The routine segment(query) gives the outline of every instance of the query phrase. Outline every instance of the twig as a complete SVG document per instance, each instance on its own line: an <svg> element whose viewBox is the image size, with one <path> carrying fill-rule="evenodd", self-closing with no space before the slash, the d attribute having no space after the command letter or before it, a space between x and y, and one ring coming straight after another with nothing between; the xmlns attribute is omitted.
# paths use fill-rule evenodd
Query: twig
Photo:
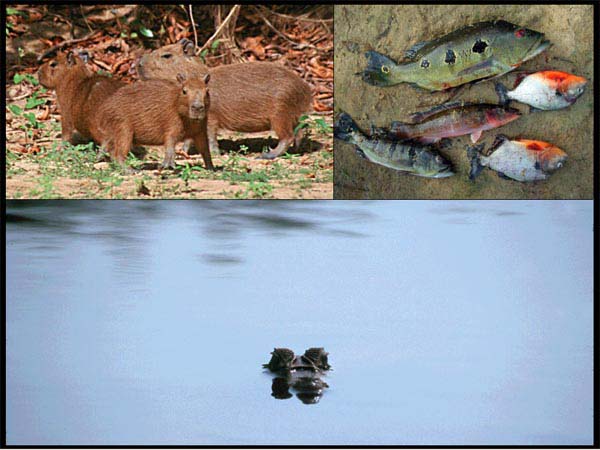
<svg viewBox="0 0 600 450"><path fill-rule="evenodd" d="M305 48L310 48L318 50L325 50L329 51L329 49L323 49L319 47L309 44L301 44L296 42L292 40L286 35L282 32L275 28L271 23L262 13L256 6L255 8L257 13L262 19L269 28L271 29L278 35L293 45L295 49L301 50Z"/></svg>
<svg viewBox="0 0 600 450"><path fill-rule="evenodd" d="M218 37L224 28L231 20L240 8L240 5L234 5L234 6L215 32L206 42L200 49L195 52L199 54L205 49Z"/></svg>
<svg viewBox="0 0 600 450"><path fill-rule="evenodd" d="M87 29L91 32L93 31L87 20L87 19L83 10L83 6L81 4L80 7L81 14L87 27L89 28Z"/></svg>
<svg viewBox="0 0 600 450"><path fill-rule="evenodd" d="M267 8L261 5L260 7L265 10L269 12L269 14L275 15L286 19L298 21L313 22L318 23L329 22L333 23L333 19L316 19L300 16L297 17L284 14L275 12L270 10Z"/></svg>
<svg viewBox="0 0 600 450"><path fill-rule="evenodd" d="M44 58L53 53L61 49L70 45L92 39L102 32L99 30L89 34L82 38L68 40L54 46L44 52L37 60L38 63L41 63Z"/></svg>
<svg viewBox="0 0 600 450"><path fill-rule="evenodd" d="M192 4L188 5L189 10L189 14L193 30L194 36L195 48L199 47L198 46L198 40L196 27L193 15L192 8Z"/></svg>

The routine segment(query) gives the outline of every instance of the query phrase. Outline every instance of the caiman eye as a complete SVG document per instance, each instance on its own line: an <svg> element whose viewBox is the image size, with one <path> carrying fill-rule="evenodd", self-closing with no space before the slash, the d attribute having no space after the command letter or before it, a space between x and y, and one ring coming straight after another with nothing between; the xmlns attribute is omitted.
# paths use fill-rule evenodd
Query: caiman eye
<svg viewBox="0 0 600 450"><path fill-rule="evenodd" d="M516 33L514 33L517 38L522 38L525 34L526 33L525 29L519 29L514 32Z"/></svg>
<svg viewBox="0 0 600 450"><path fill-rule="evenodd" d="M385 74L389 74L390 70L388 66L383 65L382 67L381 65L381 71Z"/></svg>

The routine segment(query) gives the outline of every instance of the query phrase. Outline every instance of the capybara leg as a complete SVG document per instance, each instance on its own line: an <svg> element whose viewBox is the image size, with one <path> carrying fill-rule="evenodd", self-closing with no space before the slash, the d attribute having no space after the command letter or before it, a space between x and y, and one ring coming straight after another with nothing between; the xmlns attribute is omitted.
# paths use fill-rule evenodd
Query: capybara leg
<svg viewBox="0 0 600 450"><path fill-rule="evenodd" d="M165 141L165 146L166 150L165 157L162 164L162 168L176 168L175 161L175 148L176 140L170 137Z"/></svg>
<svg viewBox="0 0 600 450"><path fill-rule="evenodd" d="M117 129L113 138L112 138L114 146L109 149L112 158L116 161L122 165L124 165L127 156L131 148L133 139L133 131L128 130L126 126L124 126Z"/></svg>
<svg viewBox="0 0 600 450"><path fill-rule="evenodd" d="M189 138L185 139L183 147L183 152L189 155L193 154L197 154L198 152L193 143L193 139Z"/></svg>
<svg viewBox="0 0 600 450"><path fill-rule="evenodd" d="M62 140L66 142L73 143L74 125L72 121L71 120L67 120L63 117L61 120L62 138Z"/></svg>
<svg viewBox="0 0 600 450"><path fill-rule="evenodd" d="M299 148L305 135L305 130L303 127L296 132L294 139L294 145L296 149L300 149Z"/></svg>
<svg viewBox="0 0 600 450"><path fill-rule="evenodd" d="M289 147L292 143L294 139L292 136L287 138L281 138L276 148L268 152L262 153L259 158L262 159L270 159L268 160L274 159L280 155L286 152Z"/></svg>
<svg viewBox="0 0 600 450"><path fill-rule="evenodd" d="M207 135L205 133L201 133L194 137L194 142L196 149L198 149L203 158L205 165L206 170L215 170L213 165L211 156L211 152L209 148L209 143L207 139Z"/></svg>
<svg viewBox="0 0 600 450"><path fill-rule="evenodd" d="M293 128L293 123L289 120L285 120L286 115L282 113L283 114L276 114L271 120L272 128L279 138L279 142L276 148L266 153L264 153L259 157L262 159L273 159L282 154L285 153L294 140Z"/></svg>
<svg viewBox="0 0 600 450"><path fill-rule="evenodd" d="M207 122L208 143L209 147L211 153L215 155L220 155L221 153L218 143L217 136L218 126L218 122L210 120L210 117Z"/></svg>

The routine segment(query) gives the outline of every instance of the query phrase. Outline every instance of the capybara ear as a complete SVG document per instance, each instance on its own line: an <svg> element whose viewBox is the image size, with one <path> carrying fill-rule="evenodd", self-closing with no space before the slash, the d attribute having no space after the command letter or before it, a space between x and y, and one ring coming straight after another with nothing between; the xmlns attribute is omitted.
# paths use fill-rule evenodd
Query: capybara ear
<svg viewBox="0 0 600 450"><path fill-rule="evenodd" d="M177 81L183 84L186 80L186 78L184 74L180 73L178 73L176 77Z"/></svg>
<svg viewBox="0 0 600 450"><path fill-rule="evenodd" d="M204 77L204 79L203 79L205 84L209 84L208 83L210 79L210 73L206 73Z"/></svg>
<svg viewBox="0 0 600 450"><path fill-rule="evenodd" d="M90 55L88 51L86 50L79 50L78 53L79 57L81 58L84 63L88 63L90 58Z"/></svg>
<svg viewBox="0 0 600 450"><path fill-rule="evenodd" d="M69 51L66 58L69 65L75 65L76 63L75 55L73 51Z"/></svg>
<svg viewBox="0 0 600 450"><path fill-rule="evenodd" d="M195 54L195 44L191 41L185 38L180 41L182 45L184 54L190 56L194 56Z"/></svg>

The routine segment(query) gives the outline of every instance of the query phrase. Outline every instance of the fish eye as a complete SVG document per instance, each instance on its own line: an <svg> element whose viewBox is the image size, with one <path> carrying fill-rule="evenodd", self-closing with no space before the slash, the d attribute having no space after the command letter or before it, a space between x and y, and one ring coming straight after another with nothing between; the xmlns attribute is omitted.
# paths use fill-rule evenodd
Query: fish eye
<svg viewBox="0 0 600 450"><path fill-rule="evenodd" d="M519 29L514 32L516 33L514 33L517 38L521 38L526 34L526 30L524 29Z"/></svg>
<svg viewBox="0 0 600 450"><path fill-rule="evenodd" d="M557 168L561 168L563 165L562 161L561 163L560 161L557 165Z"/></svg>
<svg viewBox="0 0 600 450"><path fill-rule="evenodd" d="M382 66L381 67L381 71L385 74L389 74L390 70L388 66L384 65Z"/></svg>

